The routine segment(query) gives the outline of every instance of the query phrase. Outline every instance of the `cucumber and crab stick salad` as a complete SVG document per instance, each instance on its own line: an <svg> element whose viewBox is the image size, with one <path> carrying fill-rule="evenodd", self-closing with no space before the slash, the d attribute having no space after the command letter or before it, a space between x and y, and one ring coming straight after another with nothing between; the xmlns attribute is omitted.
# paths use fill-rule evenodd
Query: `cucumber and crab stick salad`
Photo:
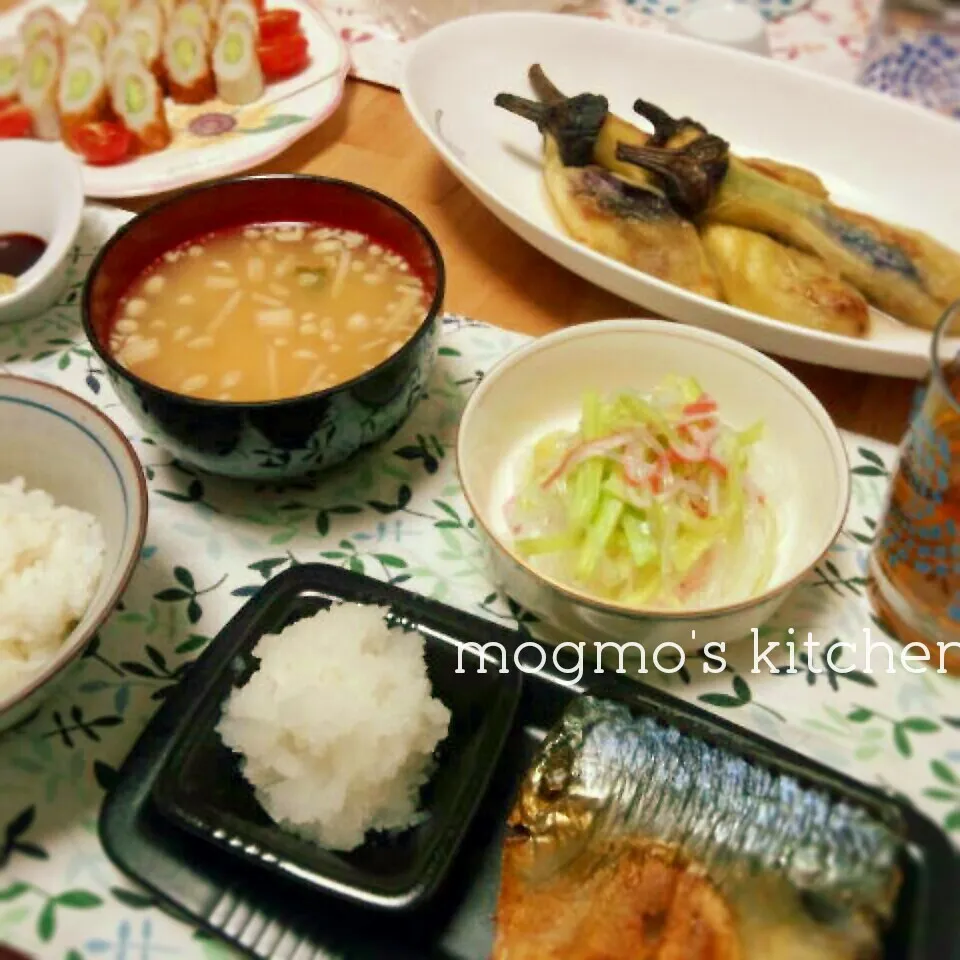
<svg viewBox="0 0 960 960"><path fill-rule="evenodd" d="M716 402L691 378L669 376L649 395L626 391L606 398L592 392L584 396L578 429L550 433L536 442L518 489L505 508L515 549L540 572L596 598L632 607L683 610L736 603L761 593L770 582L776 561L777 531L775 512L751 475L751 449L764 433L762 421L739 432L723 422Z"/></svg>

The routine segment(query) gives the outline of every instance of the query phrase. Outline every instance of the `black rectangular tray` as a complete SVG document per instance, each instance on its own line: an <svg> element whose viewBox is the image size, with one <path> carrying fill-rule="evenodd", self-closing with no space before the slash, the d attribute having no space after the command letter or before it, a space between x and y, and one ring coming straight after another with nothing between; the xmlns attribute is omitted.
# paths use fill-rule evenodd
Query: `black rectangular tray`
<svg viewBox="0 0 960 960"><path fill-rule="evenodd" d="M885 820L901 820L907 837L902 863L904 882L895 919L887 937L884 960L960 960L960 916L950 901L960 888L960 860L946 836L929 820L913 808L681 700L614 674L593 675L580 686L566 685L549 671L526 675L513 729L485 797L442 889L424 908L398 916L380 915L306 889L294 882L260 870L170 824L156 809L150 797L182 723L188 722L197 697L206 689L210 672L220 668L217 644L212 644L162 705L123 764L117 784L105 800L100 817L100 838L111 861L170 907L254 957L275 960L485 960L491 952L504 825L518 785L540 741L573 697L584 692L619 700L644 713L856 803L864 804ZM401 589L324 565L308 565L297 572L320 595L335 599L387 602L414 624L425 623L453 638L483 630L489 642L500 642L510 653L528 637Z"/></svg>

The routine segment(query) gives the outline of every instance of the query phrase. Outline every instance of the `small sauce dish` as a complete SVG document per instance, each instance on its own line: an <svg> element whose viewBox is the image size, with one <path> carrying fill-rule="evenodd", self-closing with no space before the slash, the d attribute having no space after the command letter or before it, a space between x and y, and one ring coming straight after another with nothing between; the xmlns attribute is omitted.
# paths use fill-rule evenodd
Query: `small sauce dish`
<svg viewBox="0 0 960 960"><path fill-rule="evenodd" d="M6 142L0 154L0 236L29 238L43 244L43 252L32 264L15 278L13 292L0 293L0 323L15 322L42 313L56 302L66 286L71 253L82 222L84 193L80 162L59 144L24 140Z"/></svg>

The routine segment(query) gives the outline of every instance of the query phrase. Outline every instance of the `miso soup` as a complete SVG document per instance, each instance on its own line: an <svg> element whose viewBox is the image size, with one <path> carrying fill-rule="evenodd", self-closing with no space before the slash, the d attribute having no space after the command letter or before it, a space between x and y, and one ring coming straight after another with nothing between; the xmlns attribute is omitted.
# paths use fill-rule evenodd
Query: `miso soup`
<svg viewBox="0 0 960 960"><path fill-rule="evenodd" d="M402 348L421 324L433 293L415 276L404 258L358 232L310 224L270 224L217 233L169 251L138 278L119 305L109 338L109 350L119 363L143 379L174 392L223 401L265 401L305 395L342 383L368 371Z"/></svg>

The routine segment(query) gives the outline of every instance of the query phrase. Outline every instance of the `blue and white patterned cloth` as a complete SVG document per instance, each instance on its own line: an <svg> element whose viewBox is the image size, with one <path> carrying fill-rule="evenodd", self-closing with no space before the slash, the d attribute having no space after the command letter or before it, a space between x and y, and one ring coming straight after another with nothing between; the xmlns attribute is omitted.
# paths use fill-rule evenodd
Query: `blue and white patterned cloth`
<svg viewBox="0 0 960 960"><path fill-rule="evenodd" d="M875 39L866 52L860 81L864 86L902 98L953 117L960 118L960 33L951 38L942 33L912 31L895 36Z"/></svg>

